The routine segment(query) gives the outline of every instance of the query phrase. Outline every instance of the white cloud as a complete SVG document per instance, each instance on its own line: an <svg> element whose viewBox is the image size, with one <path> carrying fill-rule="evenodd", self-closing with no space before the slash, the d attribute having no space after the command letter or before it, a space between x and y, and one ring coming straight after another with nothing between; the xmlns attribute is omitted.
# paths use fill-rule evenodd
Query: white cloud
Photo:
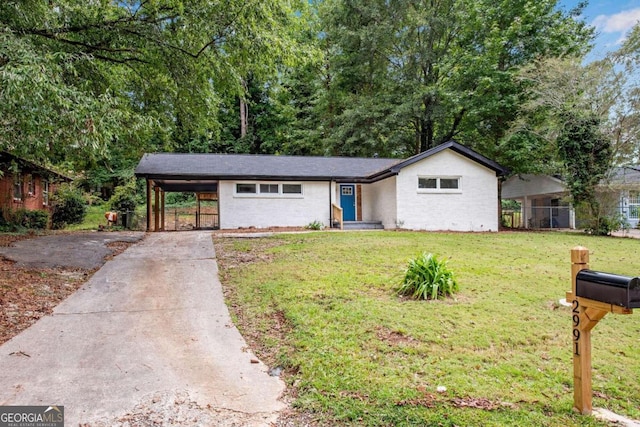
<svg viewBox="0 0 640 427"><path fill-rule="evenodd" d="M640 8L635 8L617 13L612 15L600 15L595 18L592 24L599 31L606 33L621 33L625 34L635 25L640 21Z"/></svg>

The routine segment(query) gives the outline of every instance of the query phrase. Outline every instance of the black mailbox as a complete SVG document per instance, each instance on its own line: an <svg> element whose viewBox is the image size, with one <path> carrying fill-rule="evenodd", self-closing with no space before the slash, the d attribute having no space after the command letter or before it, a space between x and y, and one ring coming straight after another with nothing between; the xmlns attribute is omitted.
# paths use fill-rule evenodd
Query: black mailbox
<svg viewBox="0 0 640 427"><path fill-rule="evenodd" d="M577 274L576 281L576 295L582 297L626 308L640 308L640 277L631 277L589 270L582 270Z"/></svg>

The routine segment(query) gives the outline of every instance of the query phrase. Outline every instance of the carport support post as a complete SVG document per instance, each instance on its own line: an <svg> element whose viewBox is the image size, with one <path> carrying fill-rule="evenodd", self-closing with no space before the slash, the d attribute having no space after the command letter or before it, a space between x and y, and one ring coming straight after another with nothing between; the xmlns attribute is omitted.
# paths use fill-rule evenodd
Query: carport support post
<svg viewBox="0 0 640 427"><path fill-rule="evenodd" d="M151 180L147 178L146 183L146 193L147 199L146 204L147 210L146 227L146 231L149 232L151 231L152 203L152 199L151 195L152 189L152 184Z"/></svg>
<svg viewBox="0 0 640 427"><path fill-rule="evenodd" d="M154 231L159 231L159 207L160 199L159 195L160 189L157 185L154 188Z"/></svg>
<svg viewBox="0 0 640 427"><path fill-rule="evenodd" d="M161 221L160 230L164 231L165 229L165 191L161 189Z"/></svg>

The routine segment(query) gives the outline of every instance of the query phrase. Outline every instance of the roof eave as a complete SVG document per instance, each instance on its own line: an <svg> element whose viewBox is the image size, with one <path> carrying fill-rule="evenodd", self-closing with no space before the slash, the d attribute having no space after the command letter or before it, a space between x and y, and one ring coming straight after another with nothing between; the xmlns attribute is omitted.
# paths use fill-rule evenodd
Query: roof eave
<svg viewBox="0 0 640 427"><path fill-rule="evenodd" d="M145 178L151 180L209 180L232 181L238 181L242 180L251 181L319 181L354 182L360 182L364 183L368 180L357 176L310 176L270 175L229 175L189 174L168 174L164 173L160 174L156 173L139 172L135 172L135 176L139 178Z"/></svg>
<svg viewBox="0 0 640 427"><path fill-rule="evenodd" d="M393 167L397 171L405 167L420 161L428 157L430 157L447 149L449 149L487 168L495 171L497 176L503 176L508 173L508 169L500 165L496 162L453 140L451 140L409 158Z"/></svg>

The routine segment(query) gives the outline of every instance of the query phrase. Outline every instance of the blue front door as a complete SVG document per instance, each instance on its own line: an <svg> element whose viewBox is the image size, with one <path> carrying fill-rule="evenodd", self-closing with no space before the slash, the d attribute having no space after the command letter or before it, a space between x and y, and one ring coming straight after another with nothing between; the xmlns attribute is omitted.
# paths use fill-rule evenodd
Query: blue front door
<svg viewBox="0 0 640 427"><path fill-rule="evenodd" d="M355 185L340 185L340 205L343 210L343 221L355 221L356 217L356 204Z"/></svg>

